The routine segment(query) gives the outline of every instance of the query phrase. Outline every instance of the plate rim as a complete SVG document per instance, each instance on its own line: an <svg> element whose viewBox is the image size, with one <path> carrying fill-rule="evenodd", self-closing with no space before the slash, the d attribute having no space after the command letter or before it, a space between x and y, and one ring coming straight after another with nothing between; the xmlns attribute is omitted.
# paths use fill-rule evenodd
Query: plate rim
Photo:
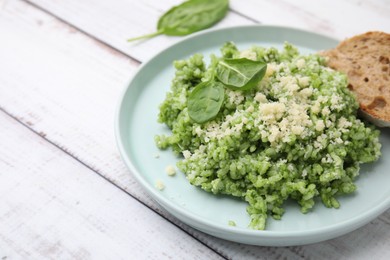
<svg viewBox="0 0 390 260"><path fill-rule="evenodd" d="M249 28L258 28L278 30L288 30L297 33L302 33L316 36L339 42L339 40L326 35L294 27L274 25L243 25L220 28L215 28L201 31L185 37L177 41L154 54L145 61L136 69L120 95L119 102L116 108L114 126L116 143L122 159L130 171L137 181L157 203L167 210L169 214L173 215L181 221L197 229L214 236L237 242L256 245L264 245L285 246L309 244L326 240L337 237L350 232L368 223L390 208L390 197L373 207L369 210L352 218L323 227L299 231L294 231L254 230L249 228L235 227L219 224L200 216L194 212L182 208L163 196L159 196L161 191L157 190L154 186L147 182L142 173L138 171L127 152L122 140L121 127L121 120L122 108L125 101L126 95L130 88L133 81L140 72L147 66L165 52L184 42L209 34L222 31L235 30L243 30ZM262 240L274 238L287 239L287 243L276 242L268 243ZM226 234L243 236L239 240L228 238L221 236L221 232ZM302 243L290 239L309 237ZM243 237L261 241L245 241ZM323 238L314 237L319 234L321 233ZM213 228L210 232L205 227Z"/></svg>

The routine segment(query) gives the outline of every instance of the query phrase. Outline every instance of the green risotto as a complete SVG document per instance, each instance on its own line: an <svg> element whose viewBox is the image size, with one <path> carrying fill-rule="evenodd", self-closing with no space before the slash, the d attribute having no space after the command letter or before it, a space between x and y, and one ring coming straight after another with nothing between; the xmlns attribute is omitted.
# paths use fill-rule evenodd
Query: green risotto
<svg viewBox="0 0 390 260"><path fill-rule="evenodd" d="M376 161L380 155L379 131L369 124L357 118L358 103L347 87L347 76L325 66L325 59L317 55L300 55L295 47L286 43L283 50L255 46L247 50L239 51L235 45L230 42L221 47L221 56L211 55L209 65L206 65L202 55L196 54L188 59L174 62L176 72L170 90L160 107L158 121L167 125L173 133L169 136L158 135L154 138L159 149L170 148L182 158L177 165L191 184L213 194L224 194L242 198L248 203L247 211L251 219L250 228L264 230L268 216L279 219L283 216L283 204L288 198L298 202L304 214L314 207L317 196L329 208L339 208L338 195L353 193L356 189L354 179L359 175L359 164ZM266 65L266 70L262 79L249 89L239 89L225 88L222 102L214 117L205 122L197 123L189 115L188 100L191 93L199 84L215 78L217 63L225 59L230 60L238 59L262 62ZM217 84L223 84L216 79Z"/></svg>

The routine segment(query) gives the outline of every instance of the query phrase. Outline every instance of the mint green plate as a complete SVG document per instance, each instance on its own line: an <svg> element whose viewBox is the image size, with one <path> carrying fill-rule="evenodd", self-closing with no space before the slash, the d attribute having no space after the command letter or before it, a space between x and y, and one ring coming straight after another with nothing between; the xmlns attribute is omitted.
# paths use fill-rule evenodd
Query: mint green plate
<svg viewBox="0 0 390 260"><path fill-rule="evenodd" d="M302 215L297 204L293 202L285 203L286 212L281 220L277 221L270 217L265 232L248 229L249 217L246 212L246 203L228 196L215 196L190 185L181 171L174 177L169 177L165 172L166 165L174 165L179 160L170 150L161 151L156 148L153 137L157 134L169 133L168 127L157 123L158 107L165 97L165 93L169 90L174 71L172 64L174 60L186 58L195 53L203 53L206 58L212 53L217 53L224 42L233 40L242 50L253 45L282 47L283 43L287 41L297 46L302 53L311 53L337 46L336 40L317 34L290 28L270 26L242 26L201 32L188 37L159 53L141 66L124 93L120 104L116 121L116 134L118 146L123 159L131 172L150 195L163 207L173 215L185 223L208 234L228 240L255 245L280 246L297 245L319 242L345 234L358 228L371 221L390 207L390 160L386 160L390 155L390 130L382 129L381 139L383 155L378 162L363 166L356 182L358 189L355 195L340 197L341 209L329 209L324 207L321 202L317 203L313 211ZM156 180L161 180L166 186L163 191L155 189ZM231 220L235 221L237 227L232 227L227 224ZM154 158L158 154L160 158Z"/></svg>

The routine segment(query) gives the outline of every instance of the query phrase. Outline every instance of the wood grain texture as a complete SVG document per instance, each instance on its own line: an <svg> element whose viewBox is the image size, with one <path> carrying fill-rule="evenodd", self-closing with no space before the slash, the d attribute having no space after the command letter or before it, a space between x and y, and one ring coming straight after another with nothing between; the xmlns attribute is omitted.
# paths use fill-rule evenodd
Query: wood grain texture
<svg viewBox="0 0 390 260"><path fill-rule="evenodd" d="M175 258L178 254L193 259L222 259L219 255L121 191L59 149L32 132L12 118L0 113L0 138L1 142L0 153L0 194L2 202L0 206L0 243L1 259L74 259L135 259L148 258L152 259ZM152 237L153 245L150 251Z"/></svg>
<svg viewBox="0 0 390 260"><path fill-rule="evenodd" d="M184 225L159 208L145 193L134 180L122 163L116 149L112 127L116 107L120 93L139 64L128 57L51 16L23 2L17 1L8 1L4 7L0 16L0 35L7 35L4 41L0 41L0 68L3 73L0 79L0 107L23 123L33 131L42 136L83 164L85 168L89 168L111 181L139 200L227 258L237 259L276 258L294 259L309 258L315 259L361 257L371 253L380 259L390 254L388 248L390 233L390 210L368 225L343 237L323 243L301 247L281 248L246 246L217 239L196 231ZM141 7L135 5L131 12L141 14L141 8L160 13L160 8L143 1ZM95 14L100 14L100 1L95 1L92 6L96 7ZM9 240L9 235L3 235L3 240ZM91 15L89 19L96 19L97 15ZM58 4L69 1L52 1ZM228 18L228 22L232 22L236 18ZM156 45L162 41L157 39ZM83 1L77 1L81 6ZM65 176L62 181L68 181ZM114 18L105 17L109 20Z"/></svg>
<svg viewBox="0 0 390 260"><path fill-rule="evenodd" d="M113 126L115 110L119 96L135 67L131 59L103 47L94 40L40 11L20 1L7 4L0 18L0 34L8 36L6 41L0 42L1 69L7 77L0 77L0 105L3 110L10 114L35 132L90 168L122 188L134 197L142 201L151 208L217 251L228 257L235 255L241 258L259 253L257 248L224 241L193 230L175 219L159 207L140 187L121 161L114 141ZM270 256L276 254L288 257L296 255L287 249L277 252L265 248L263 255Z"/></svg>
<svg viewBox="0 0 390 260"><path fill-rule="evenodd" d="M293 1L289 0L266 0L262 1L252 0L231 0L231 5L232 12L220 23L215 27L221 27L244 24L252 24L256 21L260 23L295 27L320 33L333 37L341 39L370 30L381 30L390 32L390 9L388 1L383 0L369 1L347 0L335 2L323 0L316 1L306 0ZM164 48L180 39L179 37L173 37L159 36L149 40L127 44L124 39L154 32L158 18L161 14L172 6L180 3L180 0L155 1L154 0L140 1L117 0L112 2L87 0L82 1L72 0L68 1L52 0L28 0L84 31L139 60L143 61ZM237 14L241 14L252 20L245 19ZM104 19L95 19L95 17L104 17Z"/></svg>
<svg viewBox="0 0 390 260"><path fill-rule="evenodd" d="M380 30L390 32L390 15L388 1L367 1L348 0L333 2L335 1L320 0L316 1L304 0L290 1L292 0L267 0L263 1L251 0L231 0L231 8L250 17L255 18L265 24L275 24L285 26L291 26L323 34L340 39L342 39L371 30Z"/></svg>
<svg viewBox="0 0 390 260"><path fill-rule="evenodd" d="M163 49L181 39L181 37L169 37L163 35L147 40L129 43L125 40L127 39L155 32L158 19L164 12L173 6L181 2L177 0L168 0L162 1L148 0L144 1L132 0L101 1L87 0L80 1L76 0L60 1L62 0L35 0L30 2L57 16L87 33L140 61L144 61ZM215 28L246 24L254 23L234 13L229 13L226 18L216 25Z"/></svg>

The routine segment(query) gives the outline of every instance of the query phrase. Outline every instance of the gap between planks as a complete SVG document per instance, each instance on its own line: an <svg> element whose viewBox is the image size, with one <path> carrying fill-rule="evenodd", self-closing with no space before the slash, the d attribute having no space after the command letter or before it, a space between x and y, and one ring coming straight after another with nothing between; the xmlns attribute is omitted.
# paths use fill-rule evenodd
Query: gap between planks
<svg viewBox="0 0 390 260"><path fill-rule="evenodd" d="M88 57L97 55L101 58L109 58L108 61L118 65L122 69L119 69L118 73L124 68L128 69L131 66L123 66L123 63L127 63L128 59L124 56L118 55L113 55L106 49L99 46L95 49L92 45L88 45L88 49L93 53L83 52L83 48L76 48L77 45L82 45L90 40L92 43L96 43L83 34L73 29L47 14L22 1L13 2L15 6L9 14L11 16L3 16L4 20L10 25L15 25L14 31L19 32L20 37L14 37L13 40L21 44L10 44L8 47L5 43L5 49L10 46L21 48L23 48L24 39L28 38L33 48L19 51L20 56L16 56L17 57L25 59L34 60L38 58L35 54L39 55L42 54L37 48L41 48L41 51L48 47L49 49L42 52L49 57L55 57L60 58L56 62L68 62L67 58L69 57L74 63L75 59L80 59L81 64L82 65L75 70L69 67L66 71L69 73L75 73L77 79L83 75L76 73L77 69L83 69L84 66L88 67L93 64L101 65L96 67L94 66L84 71L85 75L87 78L96 76L90 72L96 70L100 73L109 73L105 70L101 70L102 65L99 59L91 61ZM28 86L29 85L28 81L32 79L38 79L36 85L32 87L28 87L29 90L33 89L34 94L41 96L42 94L42 99L37 96L34 100L34 95L30 96L27 101L35 100L36 102L26 104L22 101L23 105L22 112L15 108L19 107L17 100L22 100L25 95L23 89L21 93L16 84L15 89L6 86L10 84L13 88L12 84L21 81L12 82L18 78L16 71L21 72L24 70L37 67L34 62L30 62L25 66L18 66L17 62L11 63L6 71L8 71L10 76L5 78L6 84L2 86L8 90L9 94L13 92L20 94L16 96L12 95L3 95L8 101L4 100L3 109L16 119L24 123L29 128L33 129L35 133L39 133L41 136L45 136L47 131L49 131L45 139L47 139L50 135L50 141L53 143L63 151L77 156L77 149L82 149L82 146L78 146L71 148L65 146L66 142L72 141L66 138L61 141L56 141L56 137L51 137L52 131L49 125L46 124L44 128L37 128L36 124L52 119L61 117L64 115L58 111L54 111L48 113L51 107L55 110L54 103L52 105L51 101L55 101L60 102L60 107L61 112L69 113L73 116L73 112L78 115L84 112L90 113L90 110L67 111L66 107L70 105L69 103L61 103L62 99L61 98L73 98L69 95L60 91L64 95L60 97L50 95L54 94L50 91L48 92L40 89L39 85L45 86L57 84L53 81L46 82L39 80L40 76L47 77L38 73L32 73L29 78L24 86ZM187 233L202 241L217 252L223 252L224 256L237 255L238 253L249 254L250 247L244 245L221 240L210 236L191 228L170 215L166 211L162 211L160 207L156 204L144 193L140 194L141 186L129 184L129 186L121 182L116 173L112 172L114 175L114 179L108 174L104 175L104 170L98 172L109 180L116 182L119 185L126 190L129 187L134 187L134 190L129 190L132 195L140 199L156 212L163 215L171 221L182 228ZM84 81L66 81L65 85L58 84L63 87L68 91L75 91L76 88L69 88L66 84L84 84ZM45 71L63 80L62 73L56 74L59 71L50 69ZM39 42L43 39L39 33L40 32L51 35L50 37L44 38L45 42ZM29 18L25 20L21 19L16 16L17 12L22 10L24 11L18 15ZM80 157L83 162L95 169L92 164L88 164L88 160L84 157ZM5 60L10 59L15 61L15 56L10 54L10 56L5 55ZM34 114L34 111L37 107L44 114ZM50 62L50 59L39 58L39 62ZM75 52L75 56L70 52L65 51L65 60L64 58L64 47L67 51L71 49ZM71 40L67 41L63 37L64 32ZM9 23L11 21L16 22L12 20L21 21L21 24ZM92 103L89 105L103 104L98 102L92 102L88 99ZM46 69L53 66L44 66L39 70ZM65 131L60 133L60 136L70 133ZM120 161L116 151L115 161ZM48 27L42 27L46 22L50 23ZM78 54L82 54L85 60L78 57ZM89 117L81 117L80 120L84 120ZM57 57L57 50L62 54ZM130 175L127 170L124 174L128 176ZM125 179L134 180L133 178L125 177ZM78 35L82 36L81 39L77 39ZM12 30L5 30L6 34ZM66 120L64 116L60 121ZM7 28L7 23L2 24ZM102 52L96 52L98 48ZM104 151L106 151L107 147L103 147ZM104 77L99 78L100 80L104 80ZM87 143L82 143L83 145L87 145L89 147ZM78 92L71 92L77 95ZM55 52L51 52L50 50L56 50ZM125 57L121 61L120 57ZM80 98L76 100L80 103ZM71 63L71 66L77 65ZM82 95L82 101L85 97ZM108 150L111 152L111 146ZM269 253L274 254L271 250ZM24 31L20 29L24 27ZM32 31L32 35L28 34ZM61 38L61 42L57 40ZM131 67L135 67L133 63ZM107 109L107 105L103 107ZM86 131L90 129L82 129ZM291 253L287 252L287 254L291 255ZM55 98L60 98L59 101ZM33 53L32 56L28 54ZM282 252L287 251L283 249ZM88 125L92 122L85 124ZM253 255L256 253L250 253ZM108 77L111 73L107 75ZM46 104L49 100L50 102ZM8 52L11 53L14 51ZM78 93L82 94L86 93Z"/></svg>
<svg viewBox="0 0 390 260"><path fill-rule="evenodd" d="M73 157L71 153L69 153L66 149L60 148L62 147L54 144L54 145L66 153ZM61 19L56 16L58 20L60 20L66 24L69 25L74 28L78 28L76 27L71 25L65 21ZM109 179L103 176L100 176L103 178L110 182L112 182ZM91 37L90 34L86 33L83 34L85 34L89 37L96 39L95 37ZM31 130L36 133L38 132L36 131L34 131L33 128L29 127L27 127ZM124 53L125 56L130 58L130 56ZM52 143L54 142L47 140L45 137L44 139L46 140ZM98 173L100 175L98 171L94 170L94 172ZM17 118L13 116L15 119L19 121L18 118ZM46 12L46 13L51 15L50 12ZM42 9L41 9L39 9L43 11L44 12L46 11ZM100 42L102 42L99 39L97 40ZM107 45L105 46L110 47L110 45ZM27 123L28 124L24 126L26 126L29 124ZM156 210L151 209L154 211ZM23 2L28 2L26 1L25 1ZM33 6L35 7L36 6L32 5ZM115 48L114 48L112 49L117 49ZM114 183L113 183L114 185L116 184ZM125 192L127 193L126 190ZM122 53L121 51L120 53ZM187 231L186 233L188 233ZM108 49L109 51L109 48ZM85 166L85 163L84 164Z"/></svg>
<svg viewBox="0 0 390 260"><path fill-rule="evenodd" d="M108 6L100 6L96 4L96 9L108 13L108 18L107 23L98 22L90 24L96 14L91 15L88 10L93 9L88 7L89 4L95 4L95 2L84 1L79 8L75 8L71 13L71 18L66 13L67 8L63 9L65 13L59 12L55 7L60 7L62 3L54 4L36 0L22 0L27 3L52 16L57 18L65 23L78 29L87 35L92 37L121 52L138 61L143 62L151 58L151 56L161 50L182 39L184 37L162 35L150 39L137 41L133 43L128 43L125 39L139 36L145 34L154 32L157 20L168 7L179 4L181 0L171 0L163 4L159 4L155 5L155 2L149 1L135 4L136 1L130 1L120 0L117 4ZM256 19L246 16L231 8L224 19L211 28L213 29L222 28L227 26L255 24L259 23ZM132 10L139 8L142 5L141 12L137 12L137 17L130 18ZM118 10L126 10L126 12L130 12L130 16L123 12L115 13L115 17L109 17ZM145 15L149 15L150 19L144 20ZM142 17L138 14L146 12ZM70 2L70 7L74 4ZM86 6L87 10L83 10ZM129 32L129 34L123 31Z"/></svg>
<svg viewBox="0 0 390 260"><path fill-rule="evenodd" d="M162 214L156 211L144 202L137 198L121 187L101 174L96 170L91 167L61 147L45 137L41 132L36 131L27 124L23 123L23 122L0 106L0 111L14 120L38 136L70 157L75 160L82 165L93 172L98 176L106 181L135 200L139 203L158 215L165 220L171 224L185 233L192 238L197 241L204 246L211 250L224 259L229 259L224 255L208 245L201 240L172 221L166 217Z"/></svg>
<svg viewBox="0 0 390 260"><path fill-rule="evenodd" d="M101 39L73 24L65 20L59 16L40 6L28 0L20 0L39 10L45 13L61 22L74 29L81 33L97 42L103 46L109 51L111 52L113 51L124 56L128 58L133 62L139 65L142 63L141 61L117 48L111 44Z"/></svg>
<svg viewBox="0 0 390 260"><path fill-rule="evenodd" d="M140 204L133 200L129 200L126 194L106 183L103 179L96 178L94 172L87 169L58 149L45 141L5 113L0 112L0 135L3 140L0 150L0 168L5 170L0 172L0 193L5 200L0 205L0 259L25 259L93 259L98 256L103 259L112 255L111 259L128 259L130 254L137 258L144 256L152 259L171 258L178 255L191 257L195 259L205 257L213 259L221 259L220 255L206 247ZM156 250L149 250L150 233L157 240ZM32 154L31 147L40 147Z"/></svg>
<svg viewBox="0 0 390 260"><path fill-rule="evenodd" d="M22 1L47 14L55 18L59 21L60 21L85 35L101 44L112 51L114 51L125 56L133 61L139 65L143 62L121 50L108 42L101 39L83 29L76 25L66 20L65 20L59 16L45 8L39 5L28 0L20 0ZM236 10L229 8L229 11L236 14L241 17L256 24L261 24L261 22Z"/></svg>
<svg viewBox="0 0 390 260"><path fill-rule="evenodd" d="M188 235L192 238L211 250L224 259L228 259L227 257L208 245L203 241L195 236L190 232L182 228L182 227L148 205L141 200L131 194L113 181L103 175L97 170L93 168L80 159L75 156L70 152L65 149L49 139L48 139L44 133L36 131L35 129L30 126L28 122L25 123L16 116L11 113L4 108L0 105L0 111L17 121L20 124L43 139L75 160L82 165L95 173L100 177L108 182L132 198L176 227ZM45 9L27 0L22 0L22 1L54 18L97 42L104 47L107 51L111 52L115 52L120 55L131 60L129 61L135 63L139 66L142 62L118 49L83 30Z"/></svg>

